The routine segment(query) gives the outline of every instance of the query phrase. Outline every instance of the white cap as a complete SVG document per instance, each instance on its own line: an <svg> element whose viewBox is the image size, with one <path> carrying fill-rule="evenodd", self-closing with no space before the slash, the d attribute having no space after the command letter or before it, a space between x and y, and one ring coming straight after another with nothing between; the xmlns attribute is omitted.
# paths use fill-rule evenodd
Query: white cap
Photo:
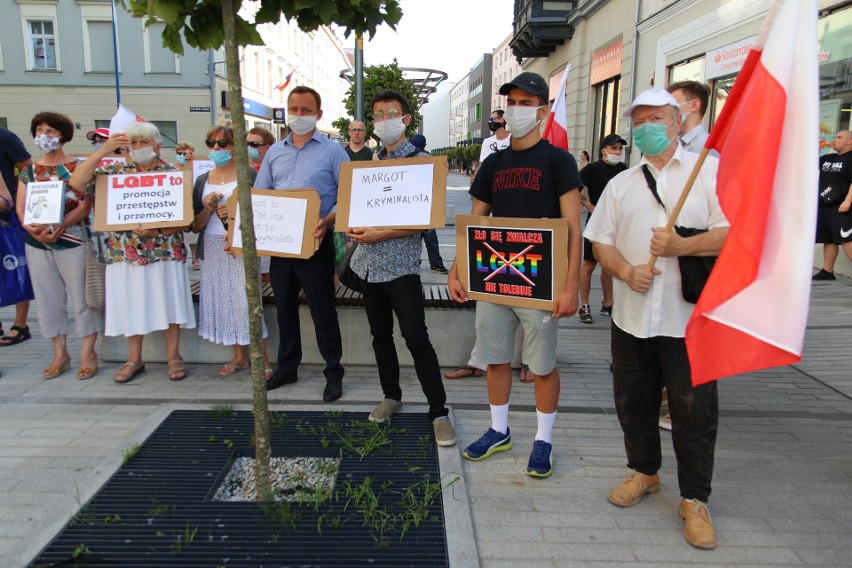
<svg viewBox="0 0 852 568"><path fill-rule="evenodd" d="M628 109L623 113L623 117L630 118L633 111L640 106L653 106L657 107L664 106L672 106L679 110L680 107L678 102L671 93L663 89L650 89L639 94Z"/></svg>

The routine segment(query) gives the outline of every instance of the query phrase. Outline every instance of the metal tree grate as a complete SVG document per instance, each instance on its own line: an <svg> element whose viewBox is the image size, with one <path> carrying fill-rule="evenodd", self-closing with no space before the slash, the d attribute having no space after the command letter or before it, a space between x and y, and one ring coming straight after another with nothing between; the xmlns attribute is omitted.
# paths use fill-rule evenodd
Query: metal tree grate
<svg viewBox="0 0 852 568"><path fill-rule="evenodd" d="M253 454L253 418L248 411L217 418L205 411L175 411L163 422L138 451L71 520L30 566L37 568L62 565L145 567L185 566L210 568L307 566L314 567L436 567L449 565L440 486L452 480L441 480L431 423L423 415L397 414L390 425L377 425L366 421L363 413L270 412L274 456L341 456L334 493L319 502L272 504L215 502L211 498L235 458Z"/></svg>

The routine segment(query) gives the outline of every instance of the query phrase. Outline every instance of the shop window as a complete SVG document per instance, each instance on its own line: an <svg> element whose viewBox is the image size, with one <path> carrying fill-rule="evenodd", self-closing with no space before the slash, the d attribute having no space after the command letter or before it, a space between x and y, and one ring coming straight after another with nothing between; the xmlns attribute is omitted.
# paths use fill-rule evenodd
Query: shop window
<svg viewBox="0 0 852 568"><path fill-rule="evenodd" d="M174 121L153 121L149 121L156 126L160 132L163 142L163 148L175 148L176 142L178 138L177 133L177 123Z"/></svg>
<svg viewBox="0 0 852 568"><path fill-rule="evenodd" d="M620 81L620 75L606 81L595 86L595 140L600 141L608 134L618 132L619 118L618 106L619 104L618 98ZM596 156L599 147L595 147L594 152L590 152L590 156Z"/></svg>
<svg viewBox="0 0 852 568"><path fill-rule="evenodd" d="M28 20L29 36L29 52L31 64L30 70L57 70L54 25L52 21L42 20Z"/></svg>
<svg viewBox="0 0 852 568"><path fill-rule="evenodd" d="M847 7L827 14L820 18L818 25L819 51L818 56L819 68L819 95L820 99L819 120L820 154L832 151L830 145L838 131L852 129L852 8Z"/></svg>
<svg viewBox="0 0 852 568"><path fill-rule="evenodd" d="M669 79L667 85L683 81L690 81L703 82L704 76L704 54L699 58L689 60L673 65L669 70Z"/></svg>

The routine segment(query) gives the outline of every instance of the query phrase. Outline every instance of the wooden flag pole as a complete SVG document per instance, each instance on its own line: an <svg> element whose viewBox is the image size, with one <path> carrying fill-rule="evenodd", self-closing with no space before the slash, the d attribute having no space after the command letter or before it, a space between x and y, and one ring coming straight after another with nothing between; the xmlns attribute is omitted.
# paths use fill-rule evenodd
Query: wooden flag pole
<svg viewBox="0 0 852 568"><path fill-rule="evenodd" d="M706 146L701 149L698 159L686 183L683 191L672 212L664 229L665 234L671 233L681 209L693 186L699 172L710 150ZM649 271L653 269L655 263L658 257L654 254L649 260L646 267Z"/></svg>

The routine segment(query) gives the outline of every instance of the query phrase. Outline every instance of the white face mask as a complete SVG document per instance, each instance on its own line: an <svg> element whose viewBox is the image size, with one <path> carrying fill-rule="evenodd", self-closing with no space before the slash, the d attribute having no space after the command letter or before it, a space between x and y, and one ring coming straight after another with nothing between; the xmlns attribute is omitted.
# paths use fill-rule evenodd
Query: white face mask
<svg viewBox="0 0 852 568"><path fill-rule="evenodd" d="M504 118L513 136L520 138L524 136L535 128L541 121L536 119L537 111L541 107L509 106L505 111Z"/></svg>
<svg viewBox="0 0 852 568"><path fill-rule="evenodd" d="M382 140L383 144L388 145L395 143L403 136L406 129L404 117L393 118L374 123L374 133Z"/></svg>
<svg viewBox="0 0 852 568"><path fill-rule="evenodd" d="M316 128L317 119L317 115L307 116L297 116L291 115L288 121L288 125L294 133L300 136L306 135Z"/></svg>
<svg viewBox="0 0 852 568"><path fill-rule="evenodd" d="M608 153L604 155L604 161L611 165L616 165L624 162L624 155L622 154L617 155L613 154L608 154Z"/></svg>
<svg viewBox="0 0 852 568"><path fill-rule="evenodd" d="M148 146L137 150L131 149L129 151L131 158L134 162L138 164L145 165L153 161L157 154L156 153L153 147Z"/></svg>

